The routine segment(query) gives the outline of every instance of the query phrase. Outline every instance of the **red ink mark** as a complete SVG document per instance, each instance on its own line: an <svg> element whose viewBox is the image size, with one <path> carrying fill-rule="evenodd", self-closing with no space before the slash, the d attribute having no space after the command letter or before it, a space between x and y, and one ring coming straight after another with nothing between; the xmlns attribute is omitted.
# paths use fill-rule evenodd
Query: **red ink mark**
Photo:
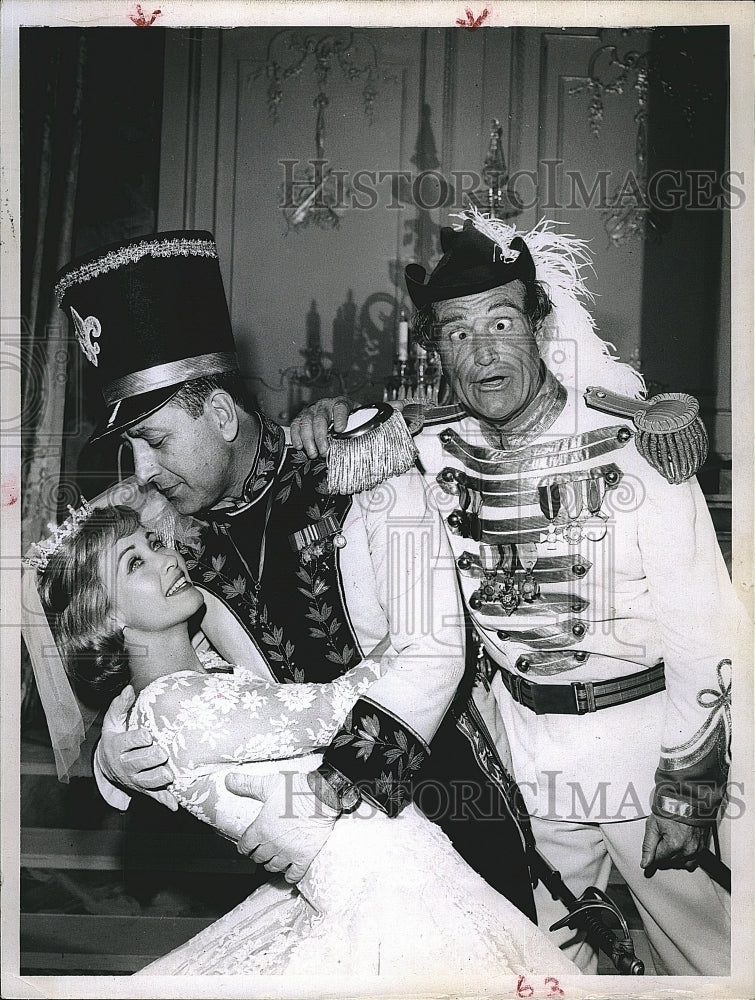
<svg viewBox="0 0 755 1000"><path fill-rule="evenodd" d="M7 480L2 483L1 496L2 494L2 506L12 506L18 501L19 497L18 488L14 480Z"/></svg>
<svg viewBox="0 0 755 1000"><path fill-rule="evenodd" d="M546 977L544 981L546 986L550 984L550 990L547 995L548 998L561 997L565 996L565 992L560 987L558 979L554 977Z"/></svg>
<svg viewBox="0 0 755 1000"><path fill-rule="evenodd" d="M476 19L472 12L468 7L465 9L466 19L456 19L456 25L471 31L475 30L480 27L482 23L488 16L489 11L486 7Z"/></svg>
<svg viewBox="0 0 755 1000"><path fill-rule="evenodd" d="M517 996L525 998L532 997L534 994L534 988L531 984L527 983L524 975L519 975L517 983L516 992Z"/></svg>
<svg viewBox="0 0 755 1000"><path fill-rule="evenodd" d="M142 9L141 4L136 4L135 8L136 14L129 14L130 20L137 26L151 26L155 21L157 17L161 15L161 10L158 9L153 11L149 19L145 17Z"/></svg>

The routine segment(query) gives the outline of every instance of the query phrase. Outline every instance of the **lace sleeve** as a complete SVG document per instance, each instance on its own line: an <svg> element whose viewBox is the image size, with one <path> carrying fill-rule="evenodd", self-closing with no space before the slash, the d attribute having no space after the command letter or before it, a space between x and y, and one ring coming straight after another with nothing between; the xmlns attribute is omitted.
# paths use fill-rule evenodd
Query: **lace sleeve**
<svg viewBox="0 0 755 1000"><path fill-rule="evenodd" d="M329 684L280 684L266 682L239 667L230 674L207 674L184 671L161 678L142 691L136 703L131 724L146 728L166 751L176 776L220 764L278 760L298 756L328 745L342 725L353 705L379 675L379 666L374 660L366 660Z"/></svg>

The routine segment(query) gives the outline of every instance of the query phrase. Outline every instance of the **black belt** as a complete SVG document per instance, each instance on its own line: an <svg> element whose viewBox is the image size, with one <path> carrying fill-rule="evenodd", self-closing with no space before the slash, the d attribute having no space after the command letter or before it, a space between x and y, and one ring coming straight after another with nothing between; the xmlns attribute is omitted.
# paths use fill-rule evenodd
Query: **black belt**
<svg viewBox="0 0 755 1000"><path fill-rule="evenodd" d="M637 700L659 692L665 689L664 662L660 662L641 671L612 680L593 682L573 682L569 684L537 684L498 666L503 682L514 700L536 714L572 714L581 715Z"/></svg>

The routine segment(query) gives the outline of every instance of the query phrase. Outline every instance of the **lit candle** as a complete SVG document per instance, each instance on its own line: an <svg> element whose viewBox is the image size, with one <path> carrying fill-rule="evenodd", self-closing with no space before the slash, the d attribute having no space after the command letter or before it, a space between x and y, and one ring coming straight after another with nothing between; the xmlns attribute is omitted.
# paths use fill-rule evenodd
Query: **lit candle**
<svg viewBox="0 0 755 1000"><path fill-rule="evenodd" d="M396 353L398 360L408 360L408 337L409 325L403 313L402 313L398 328L398 336Z"/></svg>

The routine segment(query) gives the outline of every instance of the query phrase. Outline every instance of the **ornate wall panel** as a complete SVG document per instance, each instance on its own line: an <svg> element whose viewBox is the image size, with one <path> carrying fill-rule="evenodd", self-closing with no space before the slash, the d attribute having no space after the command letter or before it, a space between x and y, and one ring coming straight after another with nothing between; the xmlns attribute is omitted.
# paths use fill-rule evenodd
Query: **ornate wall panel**
<svg viewBox="0 0 755 1000"><path fill-rule="evenodd" d="M324 109L323 158L346 175L345 206L338 229L289 231L280 207L286 160L304 164L315 155L315 99L320 89L311 56L299 73L281 81L276 123L268 110L270 46L278 29L170 31L167 44L159 218L161 228L192 226L215 231L243 362L268 413L285 421L304 401L341 390L340 380L321 380L302 388L290 376L304 365L303 349L320 343L326 360L345 377L345 387L367 399L379 398L391 365L400 308L408 306L400 272L409 259L431 264L438 256L438 229L460 205L469 170L481 174L494 118L500 120L502 147L522 210L514 222L526 230L545 216L590 242L596 271L589 283L596 296L594 313L601 335L613 343L623 360L644 365L654 382L704 394L709 426L727 454L728 391L711 396L702 376L713 367L691 359L708 357L726 382L729 335L725 300L702 274L697 255L683 253L690 213L672 221L676 229L656 243L636 232L632 215L609 219L604 206L622 190L632 196L638 172L638 133L643 107L649 117L647 167L664 167L656 142L674 107L643 104L648 90L631 59L649 52L648 32L588 29L369 29L377 67L371 117L364 114L364 77L347 80L333 61L323 88L330 102ZM684 331L657 319L672 299L692 286L708 305L687 310ZM410 171L411 179L396 186L379 172ZM706 259L714 253L710 218L704 221ZM679 343L688 344L685 366L678 368ZM329 29L310 29L314 46ZM631 66L621 86L621 59ZM620 63L611 63L611 45Z"/></svg>

